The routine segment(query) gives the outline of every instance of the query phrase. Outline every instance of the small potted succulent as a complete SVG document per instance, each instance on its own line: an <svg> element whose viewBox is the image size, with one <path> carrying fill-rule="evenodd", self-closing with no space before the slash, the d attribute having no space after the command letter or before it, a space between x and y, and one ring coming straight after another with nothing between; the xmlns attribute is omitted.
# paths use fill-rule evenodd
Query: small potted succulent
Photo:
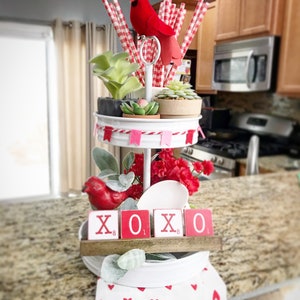
<svg viewBox="0 0 300 300"><path fill-rule="evenodd" d="M97 101L98 114L122 117L122 112L119 105L124 101L125 97L134 92L142 88L142 85L136 76L131 75L140 68L138 63L132 63L128 60L129 54L126 52L121 52L114 54L110 51L105 52L96 56L89 61L93 66L93 75L102 80L105 86L111 95L111 98L107 97L99 97Z"/></svg>
<svg viewBox="0 0 300 300"><path fill-rule="evenodd" d="M198 117L201 112L202 103L202 99L192 88L191 84L184 82L176 80L170 82L168 85L157 94L155 95L153 100L159 103L159 112L162 118L187 118Z"/></svg>
<svg viewBox="0 0 300 300"><path fill-rule="evenodd" d="M129 101L129 103L125 102L124 101L121 105L121 109L123 113L123 117L132 118L137 118L158 119L160 118L160 114L158 114L159 107L159 103L155 101L151 101L149 102L145 99L140 99L137 101Z"/></svg>

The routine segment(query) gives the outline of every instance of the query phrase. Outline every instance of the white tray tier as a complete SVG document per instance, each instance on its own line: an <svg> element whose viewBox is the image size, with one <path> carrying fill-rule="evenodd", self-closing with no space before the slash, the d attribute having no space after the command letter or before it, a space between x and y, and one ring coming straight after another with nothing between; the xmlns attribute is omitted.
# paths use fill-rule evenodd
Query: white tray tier
<svg viewBox="0 0 300 300"><path fill-rule="evenodd" d="M193 144L196 144L198 140L199 120L201 116L194 118L163 119L141 119L118 117L114 117L96 114L95 115L97 119L96 129L98 140L102 142L107 142L113 145L123 147L147 148L151 149L174 148L182 147ZM140 145L130 143L130 134L132 130L142 131ZM163 132L171 132L172 134L170 144L162 144L161 141ZM104 140L104 129L106 126L111 127L113 131L111 136L110 141ZM187 143L186 140L187 134L190 130L194 131L191 143Z"/></svg>

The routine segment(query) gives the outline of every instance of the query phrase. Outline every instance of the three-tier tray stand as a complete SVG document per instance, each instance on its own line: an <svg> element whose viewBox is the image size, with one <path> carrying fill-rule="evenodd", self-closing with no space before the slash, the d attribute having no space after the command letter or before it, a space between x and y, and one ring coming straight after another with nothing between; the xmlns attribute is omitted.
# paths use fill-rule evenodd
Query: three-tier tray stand
<svg viewBox="0 0 300 300"><path fill-rule="evenodd" d="M97 120L95 127L98 140L102 142L106 142L116 146L123 147L138 148L143 149L144 155L144 191L150 187L151 169L151 149L175 148L179 148L196 144L198 140L199 122L200 116L196 118L160 119L151 119L116 117L94 114ZM122 254L134 248L139 248L149 253L172 252L189 252L198 251L217 250L221 249L221 238L214 236L200 236L198 237L186 237L160 238L156 237L144 239L130 239L108 240L95 241L93 240L81 240L80 245L80 255L85 256L107 255L113 253L118 254ZM153 61L149 63L144 59L142 50L145 39L140 48L140 55L146 68L145 79L146 99L151 102L152 88L152 68L159 58L159 50ZM148 37L155 40L160 50L159 42L156 37ZM109 131L109 139L106 138Z"/></svg>

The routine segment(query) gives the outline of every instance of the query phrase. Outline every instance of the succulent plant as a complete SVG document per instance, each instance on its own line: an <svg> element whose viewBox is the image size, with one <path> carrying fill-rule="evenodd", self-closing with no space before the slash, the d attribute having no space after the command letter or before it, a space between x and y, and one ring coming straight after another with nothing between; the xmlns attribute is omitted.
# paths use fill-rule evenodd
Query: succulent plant
<svg viewBox="0 0 300 300"><path fill-rule="evenodd" d="M153 115L157 114L159 108L159 104L158 103L154 101L148 102L148 101L144 99L140 99L137 101L129 101L129 103L123 102L120 107L123 112L123 113L133 115Z"/></svg>
<svg viewBox="0 0 300 300"><path fill-rule="evenodd" d="M93 74L103 81L104 85L108 90L113 98L122 100L129 94L142 88L142 85L139 81L137 77L132 76L133 73L139 69L139 64L135 63L131 63L128 59L129 55L127 52L121 52L113 54L110 50L91 59L90 63L94 64L93 69Z"/></svg>
<svg viewBox="0 0 300 300"><path fill-rule="evenodd" d="M191 84L182 82L183 81L173 80L175 81L170 81L168 85L166 85L166 88L161 91L156 95L155 95L154 99L164 99L181 100L186 99L190 100L201 99L193 89Z"/></svg>

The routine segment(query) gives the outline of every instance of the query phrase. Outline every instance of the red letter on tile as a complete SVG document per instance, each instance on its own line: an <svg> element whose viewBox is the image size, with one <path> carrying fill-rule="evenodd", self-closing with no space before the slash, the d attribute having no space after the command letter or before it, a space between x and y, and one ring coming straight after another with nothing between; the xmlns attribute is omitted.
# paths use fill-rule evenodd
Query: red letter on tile
<svg viewBox="0 0 300 300"><path fill-rule="evenodd" d="M210 209L186 209L184 213L185 217L185 232L186 236L210 236L214 234L213 230L212 217L212 213Z"/></svg>
<svg viewBox="0 0 300 300"><path fill-rule="evenodd" d="M150 238L151 234L150 229L150 215L148 210L125 210L121 211L121 238L126 239L133 238L131 239L140 238Z"/></svg>

